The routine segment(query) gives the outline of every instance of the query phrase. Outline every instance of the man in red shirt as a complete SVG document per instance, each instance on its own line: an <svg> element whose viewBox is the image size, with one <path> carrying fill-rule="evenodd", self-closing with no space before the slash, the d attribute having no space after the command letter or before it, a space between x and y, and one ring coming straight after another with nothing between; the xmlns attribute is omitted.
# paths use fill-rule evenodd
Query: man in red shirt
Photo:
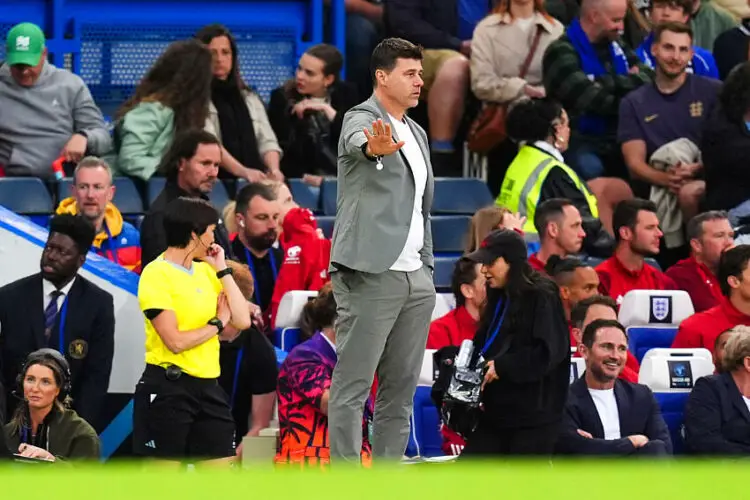
<svg viewBox="0 0 750 500"><path fill-rule="evenodd" d="M440 318L433 321L430 326L426 349L440 349L447 346L459 346L463 340L473 340L476 331L481 308L486 298L486 282L485 277L481 272L481 265L470 260L462 256L456 263L452 277L451 287L456 301L456 308ZM443 439L443 452L448 455L459 455L466 442L457 434L445 426L441 426L441 432Z"/></svg>
<svg viewBox="0 0 750 500"><path fill-rule="evenodd" d="M571 346L577 346L582 343L582 338L583 332L588 325L595 320L617 320L617 305L612 298L600 295L593 295L577 303L571 310L570 317ZM637 384L640 366L637 360L630 351L628 351L625 365L618 378ZM572 357L580 357L580 353L576 350Z"/></svg>
<svg viewBox="0 0 750 500"><path fill-rule="evenodd" d="M486 298L485 276L480 271L481 265L473 262L462 256L456 263L452 277L451 288L456 301L456 308L431 323L426 346L427 349L438 349L448 346L459 346L463 340L473 340L480 314L480 310Z"/></svg>
<svg viewBox="0 0 750 500"><path fill-rule="evenodd" d="M673 290L678 289L673 280L657 269L644 262L645 258L658 255L662 233L656 213L656 206L650 201L636 198L620 202L616 207L613 216L613 227L617 244L614 255L600 264L596 269L600 279L600 293L614 298L619 306L625 294L632 290Z"/></svg>
<svg viewBox="0 0 750 500"><path fill-rule="evenodd" d="M695 314L681 323L677 334L672 344L672 348L706 348L713 353L717 337L726 330L738 325L750 326L750 270L747 265L750 258L750 245L740 245L724 252L720 260L718 272L718 280L724 298L719 305L700 313Z"/></svg>
<svg viewBox="0 0 750 500"><path fill-rule="evenodd" d="M534 225L539 236L541 246L538 252L531 255L528 260L531 266L536 270L545 273L545 265L550 256L555 255L562 257L579 252L585 236L580 213L570 200L559 198L552 198L540 204L535 213L534 220Z"/></svg>
<svg viewBox="0 0 750 500"><path fill-rule="evenodd" d="M691 248L691 257L680 261L668 269L665 274L674 280L679 289L687 291L690 296L696 312L701 312L717 305L722 301L722 293L716 276L721 255L726 250L734 246L734 232L729 222L727 214L722 211L710 211L698 215L691 219L687 226L687 233Z"/></svg>

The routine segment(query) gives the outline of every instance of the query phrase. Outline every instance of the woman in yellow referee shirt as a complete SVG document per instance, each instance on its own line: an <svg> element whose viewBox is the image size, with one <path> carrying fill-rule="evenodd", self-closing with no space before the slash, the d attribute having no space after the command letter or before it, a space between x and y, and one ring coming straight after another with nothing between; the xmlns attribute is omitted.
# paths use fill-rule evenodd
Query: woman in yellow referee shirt
<svg viewBox="0 0 750 500"><path fill-rule="evenodd" d="M164 218L164 230L168 247L163 254L144 268L139 282L138 299L145 318L146 342L146 368L135 390L133 444L135 453L142 456L178 462L187 459L194 461L222 459L233 456L234 422L225 392L220 387L217 380L220 373L219 342L251 326L251 319L247 304L226 263L222 248L214 243L214 230L219 218L215 209L204 200L195 198L178 198L167 205ZM230 324L236 328L223 331ZM217 168L207 164L204 168Z"/></svg>

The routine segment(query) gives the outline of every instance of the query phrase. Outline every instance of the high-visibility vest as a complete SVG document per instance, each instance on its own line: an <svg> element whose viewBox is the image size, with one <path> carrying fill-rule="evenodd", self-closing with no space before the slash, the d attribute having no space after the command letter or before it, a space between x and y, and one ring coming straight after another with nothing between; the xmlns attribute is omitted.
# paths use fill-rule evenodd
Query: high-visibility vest
<svg viewBox="0 0 750 500"><path fill-rule="evenodd" d="M513 213L517 212L527 218L523 232L537 234L534 224L534 217L536 208L539 203L543 184L552 168L557 167L562 169L571 179L576 186L585 196L588 202L589 209L593 217L598 218L598 210L596 198L589 190L585 182L569 167L544 151L528 145L523 145L505 174L500 193L496 200L496 205L507 208Z"/></svg>

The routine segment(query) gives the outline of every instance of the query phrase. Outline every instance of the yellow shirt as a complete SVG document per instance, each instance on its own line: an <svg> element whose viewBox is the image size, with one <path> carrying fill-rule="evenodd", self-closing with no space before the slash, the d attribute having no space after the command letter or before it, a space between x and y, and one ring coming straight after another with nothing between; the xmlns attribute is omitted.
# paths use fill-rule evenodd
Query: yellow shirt
<svg viewBox="0 0 750 500"><path fill-rule="evenodd" d="M202 262L193 262L190 270L165 260L160 256L144 268L139 281L138 296L141 310L157 309L173 311L176 315L179 331L187 331L203 327L216 315L218 296L222 289L221 283L216 277L216 272L209 264ZM187 374L199 378L217 378L220 373L218 335L197 346L177 354L172 353L166 346L150 321L144 315L146 336L146 363L165 367L171 364L178 366Z"/></svg>

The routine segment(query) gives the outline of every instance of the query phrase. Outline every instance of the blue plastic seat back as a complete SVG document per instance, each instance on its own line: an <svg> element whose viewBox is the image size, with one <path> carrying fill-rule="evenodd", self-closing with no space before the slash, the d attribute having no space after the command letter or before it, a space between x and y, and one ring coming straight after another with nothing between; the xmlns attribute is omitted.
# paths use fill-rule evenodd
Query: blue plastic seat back
<svg viewBox="0 0 750 500"><path fill-rule="evenodd" d="M627 328L627 332L629 341L629 349L640 363L648 350L655 348L670 348L678 330L677 326L635 326Z"/></svg>
<svg viewBox="0 0 750 500"><path fill-rule="evenodd" d="M479 209L493 204L493 199L490 190L482 180L478 179L439 178L435 180L435 188L434 199L431 211L434 214L459 214L472 215Z"/></svg>

